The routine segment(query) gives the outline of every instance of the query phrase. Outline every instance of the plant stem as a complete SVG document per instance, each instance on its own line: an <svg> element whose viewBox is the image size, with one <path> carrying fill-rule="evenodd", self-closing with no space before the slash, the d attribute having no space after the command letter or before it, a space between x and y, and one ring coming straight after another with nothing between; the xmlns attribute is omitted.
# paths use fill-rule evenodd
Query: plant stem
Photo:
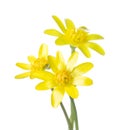
<svg viewBox="0 0 119 130"><path fill-rule="evenodd" d="M75 123L76 130L79 130L78 119L77 112L74 100L72 100L74 99L70 97L71 103L71 109L72 107L71 113L71 117L72 115L74 119L72 119L76 122Z"/></svg>
<svg viewBox="0 0 119 130"><path fill-rule="evenodd" d="M76 130L79 130L78 119L77 112L74 100L72 100L74 99L70 97L71 105L71 115L70 119L73 126L73 123L75 123L75 126ZM71 53L72 55L73 51L74 53L76 48L72 46L70 46L71 50Z"/></svg>
<svg viewBox="0 0 119 130"><path fill-rule="evenodd" d="M75 47L74 47L70 45L71 51L71 55L74 51L75 53Z"/></svg>
<svg viewBox="0 0 119 130"><path fill-rule="evenodd" d="M60 103L60 105L62 109L66 119L68 126L69 130L73 130L72 127L70 120L64 106L63 103Z"/></svg>

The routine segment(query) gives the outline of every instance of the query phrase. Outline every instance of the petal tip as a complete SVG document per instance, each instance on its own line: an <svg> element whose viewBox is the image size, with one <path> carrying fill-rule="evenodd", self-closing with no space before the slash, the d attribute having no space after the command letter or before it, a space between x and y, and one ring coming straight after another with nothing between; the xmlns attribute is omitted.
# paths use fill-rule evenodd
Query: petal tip
<svg viewBox="0 0 119 130"><path fill-rule="evenodd" d="M87 79L86 84L89 86L93 84L93 80L91 79Z"/></svg>

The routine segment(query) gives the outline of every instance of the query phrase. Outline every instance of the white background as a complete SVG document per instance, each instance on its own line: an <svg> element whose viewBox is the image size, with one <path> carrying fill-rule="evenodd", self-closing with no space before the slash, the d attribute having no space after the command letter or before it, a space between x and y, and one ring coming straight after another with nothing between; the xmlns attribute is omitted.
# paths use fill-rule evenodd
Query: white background
<svg viewBox="0 0 119 130"><path fill-rule="evenodd" d="M49 53L54 55L56 50L61 50L66 57L70 54L69 49L66 51L65 47L56 47L53 42L55 39L47 35L43 34L44 29L50 28L50 27L59 29L51 17L53 15L58 15L63 21L66 17L72 19L77 27L81 25L84 25L88 27L92 33L98 33L104 36L106 38L102 41L99 41L100 45L105 49L107 55L103 56L98 54L91 50L92 55L93 55L91 59L85 58L80 52L79 63L83 61L92 61L95 65L94 69L87 74L87 75L93 79L94 83L91 87L79 87L80 97L76 100L76 104L79 118L79 122L80 130L119 130L119 61L119 31L119 19L118 13L119 11L118 0L42 0L1 0L0 3L0 130L67 130L67 125L63 114L60 107L56 109L52 108L50 101L50 91L36 91L35 86L39 81L32 81L28 79L18 80L14 79L14 76L19 73L24 72L15 66L15 62L27 62L27 56L32 54L37 56L37 52L41 43L47 43L49 46ZM68 96L64 96L64 103L67 108L69 108Z"/></svg>

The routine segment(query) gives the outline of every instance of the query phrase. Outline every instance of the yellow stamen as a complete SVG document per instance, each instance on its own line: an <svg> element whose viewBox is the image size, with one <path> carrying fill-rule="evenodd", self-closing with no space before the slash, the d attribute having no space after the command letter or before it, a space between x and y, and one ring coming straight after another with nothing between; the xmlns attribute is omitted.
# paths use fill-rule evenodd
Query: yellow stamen
<svg viewBox="0 0 119 130"><path fill-rule="evenodd" d="M74 46L76 46L82 43L85 43L87 40L88 33L82 29L74 30L76 29L70 29L69 31L68 29L65 35L65 39L66 38L68 42Z"/></svg>
<svg viewBox="0 0 119 130"><path fill-rule="evenodd" d="M56 74L56 83L59 83L57 84L62 85L69 84L72 78L69 72L65 70L61 71L57 73Z"/></svg>
<svg viewBox="0 0 119 130"><path fill-rule="evenodd" d="M32 71L38 71L44 69L48 62L47 61L45 58L37 58L34 62L31 68Z"/></svg>

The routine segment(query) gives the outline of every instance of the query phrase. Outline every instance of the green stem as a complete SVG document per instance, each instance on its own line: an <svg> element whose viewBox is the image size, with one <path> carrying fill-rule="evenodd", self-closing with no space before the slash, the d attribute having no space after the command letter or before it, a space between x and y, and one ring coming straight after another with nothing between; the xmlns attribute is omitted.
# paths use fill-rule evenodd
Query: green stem
<svg viewBox="0 0 119 130"><path fill-rule="evenodd" d="M71 51L71 55L74 51L75 53L75 47L74 47L70 45Z"/></svg>
<svg viewBox="0 0 119 130"><path fill-rule="evenodd" d="M60 103L60 105L62 109L66 119L68 126L69 130L73 130L72 127L70 120L64 106L63 103Z"/></svg>
<svg viewBox="0 0 119 130"><path fill-rule="evenodd" d="M72 100L74 99L70 97L71 103L71 118L74 118L71 120L75 121L75 124L76 130L79 130L78 119L77 112L74 100Z"/></svg>
<svg viewBox="0 0 119 130"><path fill-rule="evenodd" d="M71 113L70 120L73 127L73 123L75 123L75 126L76 130L79 130L78 119L77 112L74 100L72 100L74 99L70 97L71 105ZM71 50L71 54L76 51L74 50L77 49L73 46L70 46Z"/></svg>

